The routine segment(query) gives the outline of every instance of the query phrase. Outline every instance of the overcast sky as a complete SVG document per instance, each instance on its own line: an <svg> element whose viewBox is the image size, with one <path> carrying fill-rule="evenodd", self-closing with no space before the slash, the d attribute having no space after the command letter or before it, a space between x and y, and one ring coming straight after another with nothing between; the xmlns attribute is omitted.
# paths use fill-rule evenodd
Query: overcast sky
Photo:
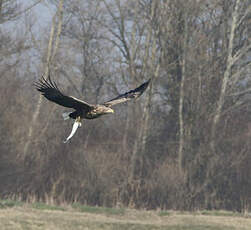
<svg viewBox="0 0 251 230"><path fill-rule="evenodd" d="M47 3L47 1L42 1L42 3L40 3L32 8L29 13L31 13L35 19L35 21L38 25L39 26L44 27L51 23L51 19L53 14L54 14L55 7L52 5ZM36 0L30 0L22 1L24 0L20 0L18 1L22 2L24 8L26 8L38 1Z"/></svg>

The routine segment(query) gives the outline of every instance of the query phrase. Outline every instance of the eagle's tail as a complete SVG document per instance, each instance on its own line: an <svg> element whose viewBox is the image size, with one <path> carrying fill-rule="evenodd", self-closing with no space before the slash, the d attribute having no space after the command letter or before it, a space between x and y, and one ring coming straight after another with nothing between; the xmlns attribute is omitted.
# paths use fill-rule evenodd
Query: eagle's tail
<svg viewBox="0 0 251 230"><path fill-rule="evenodd" d="M73 112L65 112L63 113L62 114L64 120L67 120L71 117L69 115Z"/></svg>

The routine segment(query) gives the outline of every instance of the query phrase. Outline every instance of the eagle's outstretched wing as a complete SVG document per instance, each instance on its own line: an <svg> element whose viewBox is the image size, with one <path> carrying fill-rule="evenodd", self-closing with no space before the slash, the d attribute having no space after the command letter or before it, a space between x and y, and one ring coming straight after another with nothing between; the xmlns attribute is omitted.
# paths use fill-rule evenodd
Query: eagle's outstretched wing
<svg viewBox="0 0 251 230"><path fill-rule="evenodd" d="M68 108L81 109L88 111L93 108L93 105L87 103L81 100L71 96L67 96L62 93L59 89L55 82L53 82L49 76L47 80L43 77L39 80L39 81L34 84L37 90L41 92L44 97L51 101L60 105Z"/></svg>
<svg viewBox="0 0 251 230"><path fill-rule="evenodd" d="M150 78L149 80L141 85L135 89L127 92L118 96L115 98L104 103L102 103L106 106L110 107L116 104L122 103L128 101L132 99L136 99L137 98L141 95L142 95L144 91L145 91L149 84L151 80Z"/></svg>

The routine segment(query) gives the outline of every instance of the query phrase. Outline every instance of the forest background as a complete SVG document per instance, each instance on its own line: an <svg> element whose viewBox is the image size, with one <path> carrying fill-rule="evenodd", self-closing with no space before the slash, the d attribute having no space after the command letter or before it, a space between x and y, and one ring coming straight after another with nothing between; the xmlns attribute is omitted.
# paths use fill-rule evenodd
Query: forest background
<svg viewBox="0 0 251 230"><path fill-rule="evenodd" d="M0 0L0 182L0 197L50 203L68 203L79 202L84 204L113 207L122 206L135 208L188 210L209 209L224 209L236 211L251 211L251 111L250 107L251 99L251 0L83 0L42 0L34 1ZM65 109L43 99L33 87L33 83L43 75L47 77L49 73L65 93L75 96L91 103L100 103L132 88L151 78L151 86L138 101L117 106L115 114L91 121L84 121L82 127L68 144L61 143L70 132L72 123L63 121L61 114Z"/></svg>

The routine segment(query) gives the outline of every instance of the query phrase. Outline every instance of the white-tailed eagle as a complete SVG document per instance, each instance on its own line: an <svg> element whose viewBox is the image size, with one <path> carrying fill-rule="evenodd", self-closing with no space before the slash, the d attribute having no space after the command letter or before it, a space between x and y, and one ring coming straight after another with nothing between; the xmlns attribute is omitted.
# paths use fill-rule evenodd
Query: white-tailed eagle
<svg viewBox="0 0 251 230"><path fill-rule="evenodd" d="M50 101L51 101L65 107L74 109L74 111L66 113L63 113L64 121L70 118L75 120L71 133L64 142L65 143L74 135L78 127L80 127L82 119L94 119L106 114L115 113L111 106L134 99L138 98L145 91L149 84L151 79L141 85L135 89L127 92L116 97L102 104L90 104L86 102L76 98L72 96L67 96L61 92L55 82L53 82L49 76L47 80L43 77L37 82L35 84L36 89L41 92L44 97Z"/></svg>

